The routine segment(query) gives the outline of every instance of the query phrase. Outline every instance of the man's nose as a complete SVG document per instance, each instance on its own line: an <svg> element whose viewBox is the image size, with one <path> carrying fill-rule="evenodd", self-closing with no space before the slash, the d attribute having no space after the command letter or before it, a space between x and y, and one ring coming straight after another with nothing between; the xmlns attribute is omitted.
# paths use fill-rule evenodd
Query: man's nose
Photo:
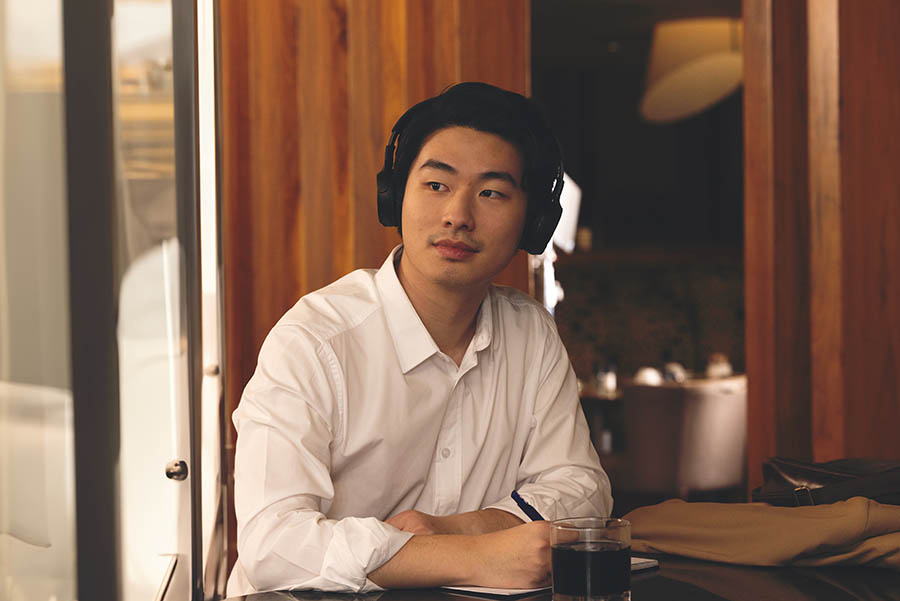
<svg viewBox="0 0 900 601"><path fill-rule="evenodd" d="M461 230L472 231L475 226L473 207L475 200L470 190L462 189L451 195L448 200L445 206L443 220L444 227L450 228L454 230Z"/></svg>

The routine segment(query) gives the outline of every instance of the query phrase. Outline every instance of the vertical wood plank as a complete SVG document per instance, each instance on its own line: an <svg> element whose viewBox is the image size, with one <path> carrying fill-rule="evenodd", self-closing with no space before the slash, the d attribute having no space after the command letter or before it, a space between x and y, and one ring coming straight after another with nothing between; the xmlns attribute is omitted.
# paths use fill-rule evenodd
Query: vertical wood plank
<svg viewBox="0 0 900 601"><path fill-rule="evenodd" d="M284 130L281 135L286 138L297 137L299 182L297 198L298 207L291 211L299 217L299 234L292 249L302 262L299 285L292 293L291 305L301 295L326 285L353 269L354 231L350 218L352 213L349 182L348 137L349 103L347 85L348 62L347 51L347 8L345 0L309 0L296 3L297 33L297 55L284 66L296 72L295 89L291 91L298 119L297 128Z"/></svg>
<svg viewBox="0 0 900 601"><path fill-rule="evenodd" d="M811 455L809 353L809 228L807 166L807 135L806 56L805 52L806 16L804 3L744 1L745 271L746 347L748 385L748 484L751 489L761 483L761 463L767 456L782 455L808 459Z"/></svg>
<svg viewBox="0 0 900 601"><path fill-rule="evenodd" d="M247 10L245 25L235 34L246 37L245 57L238 59L247 64L244 79L226 93L246 93L246 122L230 122L223 128L241 130L247 145L247 149L235 150L228 139L223 139L223 170L242 180L240 192L247 196L224 198L223 215L235 210L241 217L240 221L229 219L225 226L227 250L249 255L246 271L226 273L226 297L240 298L240 308L235 320L250 321L252 335L241 350L244 361L250 359L253 366L264 333L276 320L297 289L301 272L299 256L284 256L280 249L292 247L298 238L297 217L297 193L299 188L298 143L296 136L273 145L284 131L296 131L298 126L295 95L296 68L281 70L281 65L296 65L296 16L294 2L280 2L272 5L270 11ZM228 290L228 274L232 284L240 282L241 291ZM234 257L225 256L226 271L230 269L228 261Z"/></svg>
<svg viewBox="0 0 900 601"><path fill-rule="evenodd" d="M816 460L822 461L843 457L845 450L844 423L845 385L843 375L844 363L843 340L843 274L840 173L840 150L838 10L838 0L809 0L808 10L809 100L809 146L816 150L810 154L809 178L811 225L810 235L811 337L811 368L813 455Z"/></svg>
<svg viewBox="0 0 900 601"><path fill-rule="evenodd" d="M775 318L771 352L774 357L776 454L801 459L810 459L812 455L811 437L810 322L810 287L809 260L810 228L808 164L808 129L807 58L804 41L807 34L807 16L805 2L774 2L772 6L773 56L772 70L773 94L772 101L773 170L774 262L775 282Z"/></svg>
<svg viewBox="0 0 900 601"><path fill-rule="evenodd" d="M460 14L458 0L408 0L409 16L407 27L409 74L408 106L439 93L451 85L461 81L460 40Z"/></svg>
<svg viewBox="0 0 900 601"><path fill-rule="evenodd" d="M834 283L842 288L842 339L844 455L886 458L900 457L900 438L896 434L900 420L900 248L900 75L900 44L896 32L900 22L900 3L893 0L870 0L864 3L841 0L838 7L838 46L840 58L840 138L840 202L828 208L841 214L840 260L843 266L841 281Z"/></svg>
<svg viewBox="0 0 900 601"><path fill-rule="evenodd" d="M771 351L775 333L774 275L774 192L773 89L772 6L770 0L743 0L744 48L745 232L745 256L746 368L748 379L748 486L752 488L762 483L760 466L763 459L776 453L775 408L775 355Z"/></svg>
<svg viewBox="0 0 900 601"><path fill-rule="evenodd" d="M376 174L382 167L384 148L394 121L405 107L407 79L405 30L407 25L406 3L401 2L375 3L364 0L350 0L348 18L348 56L350 108L349 120L351 185L354 202L353 224L355 229L354 244L354 267L379 267L391 248L400 242L396 230L382 227L378 222L376 199Z"/></svg>
<svg viewBox="0 0 900 601"><path fill-rule="evenodd" d="M248 54L247 23L247 6L240 2L221 2L219 9L220 61L228 67L220 70L219 121L221 145L219 149L220 157L221 230L223 262L224 330L223 334L225 351L222 359L225 395L225 417L229 418L236 405L234 390L243 387L244 369L253 351L246 348L248 341L253 339L253 320L241 318L250 312L246 304L248 299L239 296L241 275L252 272L252 256L250 252L236 253L236 249L247 245L251 236L237 225L249 222L251 211L249 203L236 203L231 199L246 198L251 192L250 179L233 167L248 163L250 150L249 137L249 100L246 95L233 92L246 86L248 78L248 63L241 58ZM230 570L236 559L236 523L234 511L233 483L234 449L236 435L231 419L226 419L225 438L227 465L223 466L226 471L226 507L227 565Z"/></svg>
<svg viewBox="0 0 900 601"><path fill-rule="evenodd" d="M460 15L460 75L463 80L484 81L526 95L530 94L530 3L526 0L494 0L490 2L479 0L458 0Z"/></svg>

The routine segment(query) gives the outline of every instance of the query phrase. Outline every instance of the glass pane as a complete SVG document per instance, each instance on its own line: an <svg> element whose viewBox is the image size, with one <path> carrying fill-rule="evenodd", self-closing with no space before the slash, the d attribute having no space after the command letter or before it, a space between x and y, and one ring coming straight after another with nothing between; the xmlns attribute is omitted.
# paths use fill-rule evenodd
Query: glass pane
<svg viewBox="0 0 900 601"><path fill-rule="evenodd" d="M71 600L76 594L73 427L69 358L69 292L68 281L63 80L61 54L61 0L0 0L0 600Z"/></svg>
<svg viewBox="0 0 900 601"><path fill-rule="evenodd" d="M125 601L152 599L166 577L173 557L178 558L167 598L185 599L190 596L190 479L170 479L165 476L166 465L180 460L190 464L187 357L180 285L183 255L177 236L172 36L172 4L167 1L115 0L113 24L114 121L120 273L118 334L120 398L120 534L122 597Z"/></svg>

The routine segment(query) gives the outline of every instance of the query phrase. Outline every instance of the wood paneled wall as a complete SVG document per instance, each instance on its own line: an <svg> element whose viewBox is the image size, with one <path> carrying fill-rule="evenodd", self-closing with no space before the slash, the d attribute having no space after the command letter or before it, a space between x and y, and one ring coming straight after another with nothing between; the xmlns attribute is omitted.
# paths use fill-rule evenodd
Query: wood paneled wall
<svg viewBox="0 0 900 601"><path fill-rule="evenodd" d="M458 81L481 80L524 94L530 91L530 4L528 0L269 0L262 2L219 0L219 19L221 220L223 241L226 413L229 419L253 370L261 342L274 323L300 297L359 267L378 267L399 239L395 230L381 227L377 220L375 179L393 123L406 108ZM528 290L527 258L522 252L497 280ZM229 534L234 562L234 526ZM233 454L233 432L230 428L229 455Z"/></svg>
<svg viewBox="0 0 900 601"><path fill-rule="evenodd" d="M846 455L900 458L900 312L900 131L900 4L894 0L870 0L864 3L842 0L838 4L839 91L832 108L838 115L837 128L825 125L828 145L838 148L839 162L837 199L820 199L838 205L841 271L834 273L833 266L822 266L821 278L834 279L842 297L837 320L828 318L813 326L824 329L840 328L840 355L836 360L842 375L842 388L835 391L816 386L820 375L813 371L813 410L815 418L822 403L826 412L831 398L843 408L843 444L832 446L814 444L814 457L824 459Z"/></svg>
<svg viewBox="0 0 900 601"><path fill-rule="evenodd" d="M800 2L745 0L745 245L749 419L748 467L750 487L761 483L760 464L764 457L777 454L822 461L849 456L900 458L900 333L900 219L900 77L900 43L892 34L900 25L900 4L892 0L808 0Z"/></svg>

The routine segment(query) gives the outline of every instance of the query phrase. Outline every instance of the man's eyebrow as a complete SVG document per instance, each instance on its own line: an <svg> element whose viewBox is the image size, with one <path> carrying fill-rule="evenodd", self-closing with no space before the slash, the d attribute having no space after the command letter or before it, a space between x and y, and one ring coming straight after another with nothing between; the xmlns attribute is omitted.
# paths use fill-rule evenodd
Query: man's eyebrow
<svg viewBox="0 0 900 601"><path fill-rule="evenodd" d="M421 165L419 169L431 168L447 172L452 174L456 174L459 172L454 167L448 164L438 160L434 159L428 159Z"/></svg>
<svg viewBox="0 0 900 601"><path fill-rule="evenodd" d="M494 179L498 179L506 181L512 185L518 187L519 185L515 178L510 173L503 171L489 171L479 174L479 180L484 181ZM451 165L435 159L427 159L418 169L432 168L456 175L459 171Z"/></svg>
<svg viewBox="0 0 900 601"><path fill-rule="evenodd" d="M481 180L499 179L509 182L513 186L519 187L518 183L515 179L510 173L502 171L489 171L481 174L480 177Z"/></svg>

